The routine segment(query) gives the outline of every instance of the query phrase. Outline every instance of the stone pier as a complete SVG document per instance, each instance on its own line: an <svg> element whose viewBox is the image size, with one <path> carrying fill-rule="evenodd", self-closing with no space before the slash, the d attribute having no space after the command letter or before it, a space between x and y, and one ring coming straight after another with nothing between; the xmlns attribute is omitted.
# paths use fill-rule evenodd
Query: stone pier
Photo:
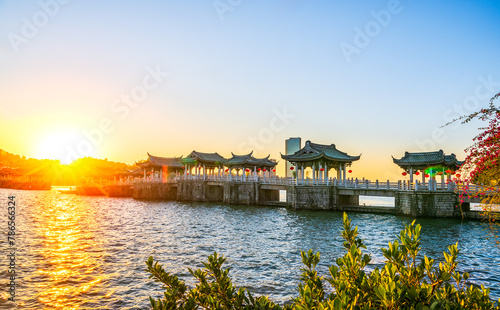
<svg viewBox="0 0 500 310"><path fill-rule="evenodd" d="M289 186L286 188L287 192L287 202L289 207L293 209L329 210L336 210L338 196L336 187L330 186Z"/></svg>
<svg viewBox="0 0 500 310"><path fill-rule="evenodd" d="M454 192L446 191L441 192L435 191L412 191L410 192L397 192L395 196L395 214L407 215L415 217L461 217L461 211L459 207L458 195Z"/></svg>
<svg viewBox="0 0 500 310"><path fill-rule="evenodd" d="M229 182L189 180L173 183L138 183L134 185L134 192L133 197L136 199L142 199L153 200L157 199L183 201L204 202L221 202L230 204L251 205L267 205L267 202L272 202L268 205L276 205L279 201L279 190L270 188L257 182Z"/></svg>

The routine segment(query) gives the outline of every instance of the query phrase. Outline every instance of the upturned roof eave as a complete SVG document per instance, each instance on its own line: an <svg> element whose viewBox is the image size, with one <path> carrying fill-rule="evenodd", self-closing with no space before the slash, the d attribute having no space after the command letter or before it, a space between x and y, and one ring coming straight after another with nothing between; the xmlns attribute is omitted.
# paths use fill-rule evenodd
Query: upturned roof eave
<svg viewBox="0 0 500 310"><path fill-rule="evenodd" d="M318 153L320 154L315 154L311 156L295 157L297 156L289 155L281 155L282 159L284 159L288 161L297 162L301 162L314 161L322 159L322 158L333 162L339 162L348 163L359 160L361 156L350 156L350 158L337 158L329 156L323 153Z"/></svg>

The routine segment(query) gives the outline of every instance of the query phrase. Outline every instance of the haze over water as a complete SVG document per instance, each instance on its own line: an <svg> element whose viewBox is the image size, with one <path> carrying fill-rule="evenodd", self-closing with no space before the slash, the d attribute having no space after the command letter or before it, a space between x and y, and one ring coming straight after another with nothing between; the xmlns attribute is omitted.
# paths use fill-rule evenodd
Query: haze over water
<svg viewBox="0 0 500 310"><path fill-rule="evenodd" d="M295 296L301 268L300 250L321 251L320 273L327 276L327 269L337 257L343 255L340 233L342 226L342 213L295 211L282 208L167 202L149 202L123 198L91 197L59 194L55 191L21 191L0 189L0 199L2 210L6 209L7 194L14 193L18 198L16 230L18 278L16 292L17 304L26 309L143 309L149 306L148 295L159 297L162 291L159 284L152 282L145 271L145 260L151 255L162 263L166 270L172 271L193 285L186 267L199 268L206 257L216 251L228 257L226 267L232 267L231 275L238 286L245 286L257 294L269 295L271 299L283 303ZM471 283L491 287L491 298L500 298L500 251L487 238L487 227L485 223L450 219L426 219L417 221L422 224L422 253L442 261L442 253L448 245L460 241L459 269L470 273ZM361 214L351 213L350 217L368 247L367 252L372 254L372 263L369 267L381 266L384 260L379 248L387 246L412 218L387 215ZM8 260L4 257L0 261L0 286L5 287ZM6 302L6 293L1 291L0 309L7 309L11 304ZM5 253L7 247L6 242L0 242L0 252Z"/></svg>

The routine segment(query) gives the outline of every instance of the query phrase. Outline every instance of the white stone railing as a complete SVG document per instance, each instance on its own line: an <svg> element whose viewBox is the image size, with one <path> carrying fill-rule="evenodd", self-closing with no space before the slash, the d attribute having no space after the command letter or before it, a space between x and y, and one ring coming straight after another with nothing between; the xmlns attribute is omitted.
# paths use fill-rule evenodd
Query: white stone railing
<svg viewBox="0 0 500 310"><path fill-rule="evenodd" d="M116 184L149 183L175 183L181 180L199 180L229 182L258 182L264 184L280 185L317 186L335 186L339 188L350 189L385 190L410 191L421 190L444 191L462 191L468 186L467 192L471 194L481 192L485 192L485 187L481 185L469 184L471 185L458 185L453 182L445 182L432 181L423 183L418 180L412 183L408 180L401 180L394 182L388 180L384 181L363 179L356 179L352 178L344 180L337 180L336 178L320 179L304 179L288 178L275 176L267 177L263 177L237 175L205 175L181 175L174 178L166 179L162 179L150 177L146 179L142 178L127 182L116 183ZM496 187L492 192L499 192L500 188Z"/></svg>

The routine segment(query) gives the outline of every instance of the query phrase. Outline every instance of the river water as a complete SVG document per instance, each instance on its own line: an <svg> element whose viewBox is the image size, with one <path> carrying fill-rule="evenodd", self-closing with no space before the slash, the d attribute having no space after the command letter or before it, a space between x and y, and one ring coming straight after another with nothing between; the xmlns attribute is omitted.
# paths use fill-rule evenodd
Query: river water
<svg viewBox="0 0 500 310"><path fill-rule="evenodd" d="M16 223L16 305L22 309L146 309L149 305L148 296L160 297L161 293L160 285L148 279L144 261L151 255L171 271L193 284L186 267L199 268L206 257L215 251L225 255L234 281L239 286L245 286L255 293L267 295L275 301L283 303L295 297L301 266L300 250L321 251L320 274L327 275L327 268L343 253L341 245L342 214L335 212L313 212L264 207L232 206L220 204L137 201L129 198L85 197L51 191L21 191L0 189L2 237L0 244L0 309L10 308L13 304L8 300L7 215L7 196L12 193L17 196ZM450 219L422 219L422 253L442 261L442 253L451 243L460 242L459 270L470 272L470 283L486 285L491 288L491 295L496 301L500 296L500 251L488 237L488 227L485 223ZM379 249L394 239L410 218L385 215L350 213L350 217L364 239L372 258L371 269L382 264L384 259Z"/></svg>

